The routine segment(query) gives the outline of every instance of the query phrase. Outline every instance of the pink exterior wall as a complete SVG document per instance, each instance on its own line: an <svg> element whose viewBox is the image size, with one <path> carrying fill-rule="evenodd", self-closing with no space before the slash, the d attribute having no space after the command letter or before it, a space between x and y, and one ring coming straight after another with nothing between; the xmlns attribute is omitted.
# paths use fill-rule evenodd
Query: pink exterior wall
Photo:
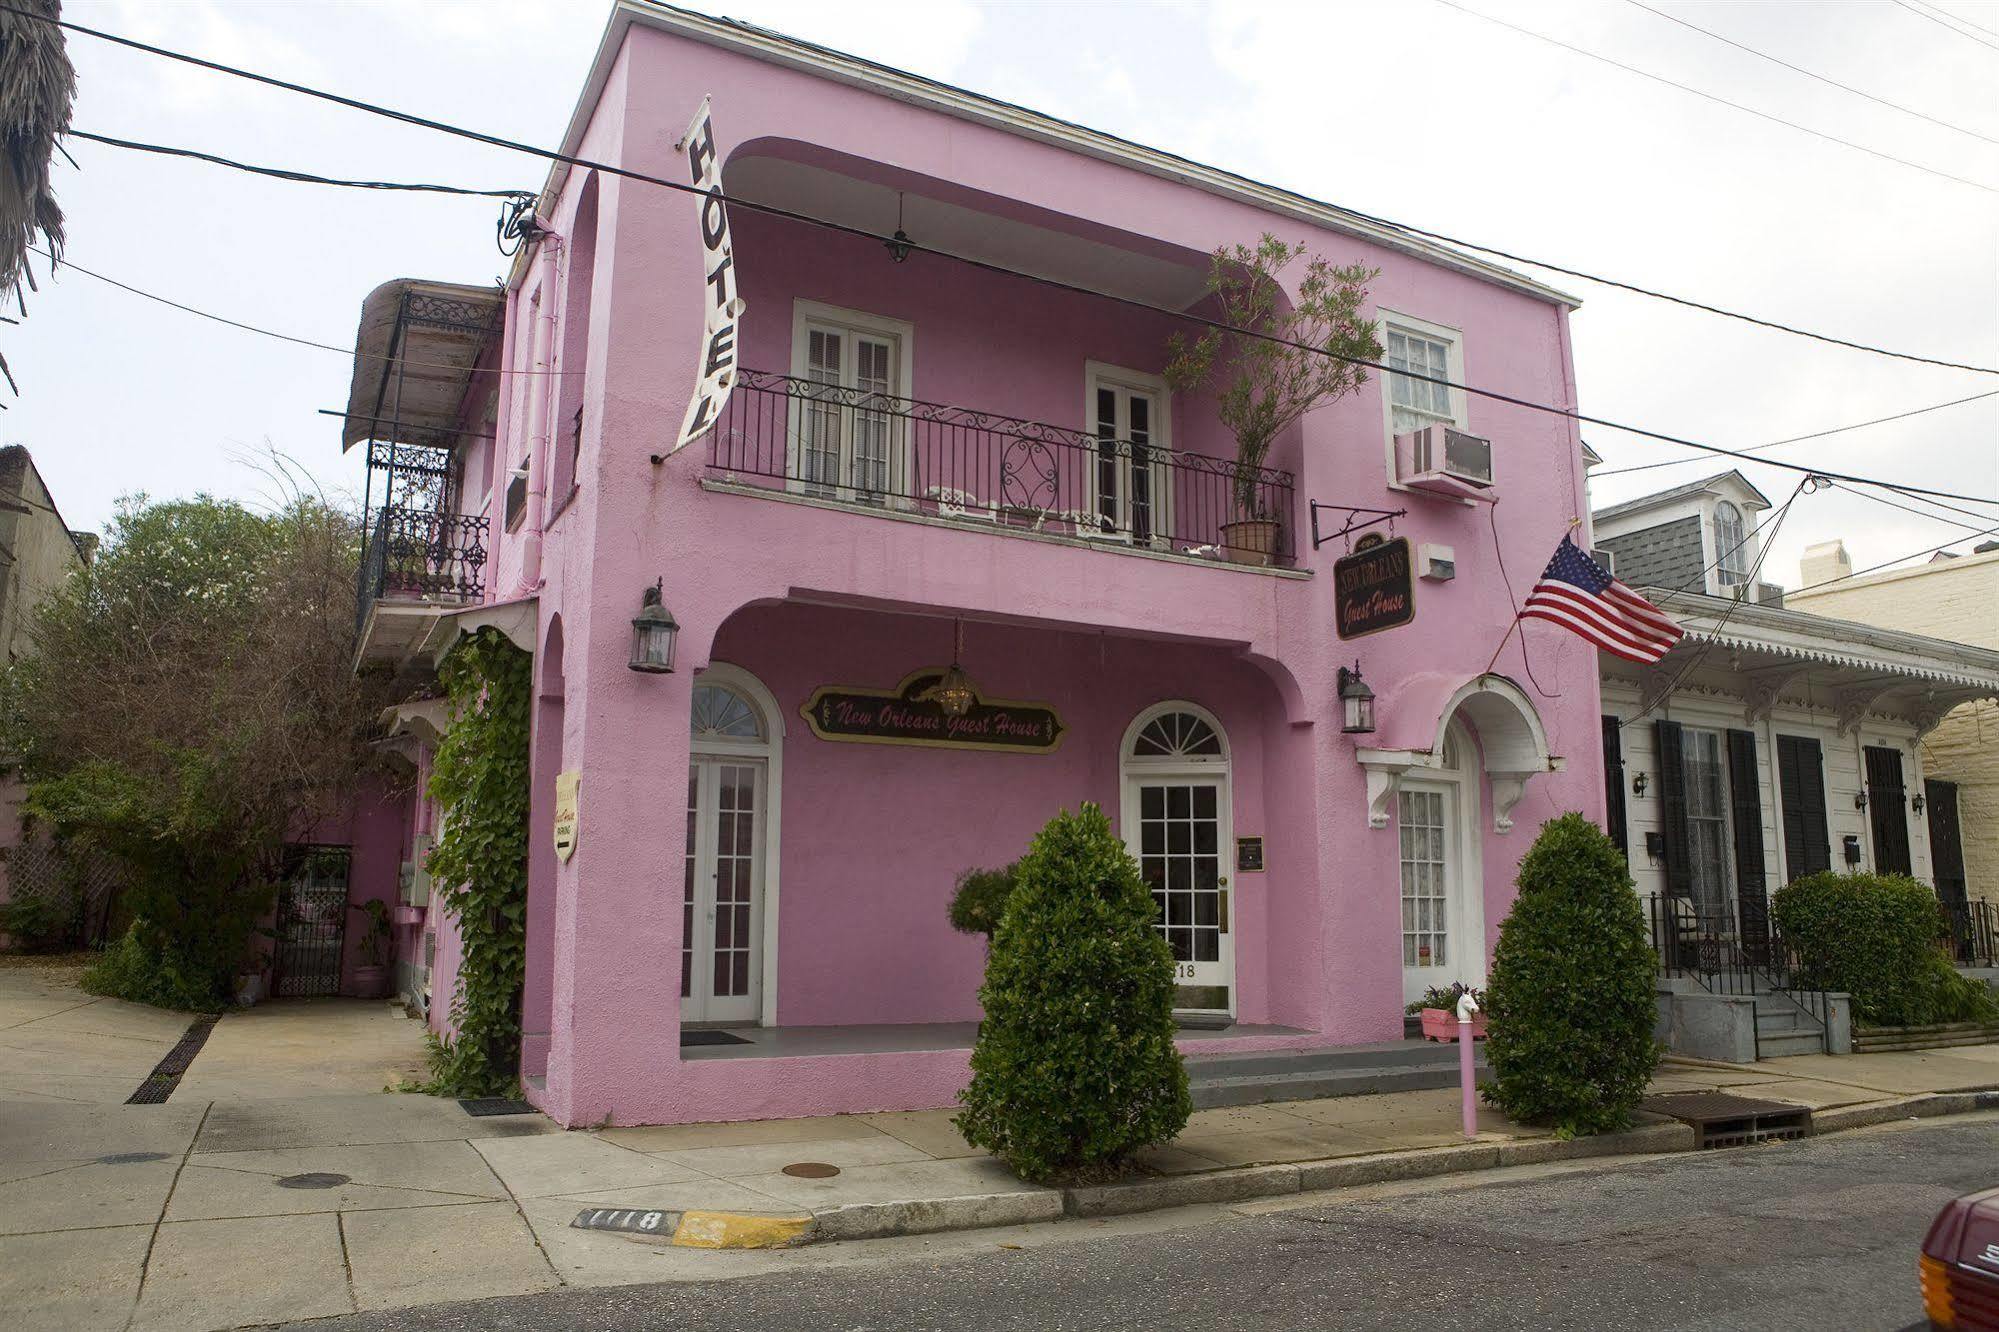
<svg viewBox="0 0 1999 1332"><path fill-rule="evenodd" d="M524 266L513 290L504 363L525 366L523 289L563 290L567 254L588 253L594 293L584 343L561 336L563 360L583 355L583 439L577 496L546 535L536 581L542 640L561 618L561 737L536 737L529 994L531 1097L562 1122L656 1122L946 1104L964 1076L963 1052L773 1060L682 1060L676 1003L690 688L710 659L747 667L778 695L786 729L778 1022L939 1021L971 1017L979 945L945 928L942 903L958 868L1004 862L1055 808L1094 797L1116 815L1117 740L1140 707L1171 697L1200 701L1221 715L1234 748L1236 832L1266 837L1268 870L1240 902L1239 1016L1303 1028L1295 1044L1339 1044L1396 1036L1401 1010L1396 832L1365 825L1366 777L1336 716L1335 670L1359 658L1381 701L1375 748L1429 750L1453 691L1478 677L1509 628L1513 607L1583 505L1578 437L1562 419L1473 398L1469 426L1496 441L1498 509L1450 504L1386 488L1380 383L1308 417L1271 461L1296 473L1301 526L1306 500L1408 510L1396 533L1455 547L1458 579L1418 586L1415 624L1349 644L1333 633L1331 565L1341 546L1301 550L1301 574L1197 565L705 490L702 444L655 465L687 403L704 295L692 201L655 187L608 176L597 181L595 244ZM725 161L742 145L809 159L870 152L893 156L893 180L1149 253L1191 256L1274 229L1340 262L1378 265L1377 303L1463 330L1466 379L1533 401L1573 404L1564 308L1531 295L1151 175L707 45L635 27L610 67L577 152L676 179L685 172L670 143L708 89ZM916 396L1080 427L1085 357L1157 370L1169 321L916 255L898 266L872 245L736 212L750 367L787 371L793 297L914 321ZM968 620L968 670L992 694L1054 701L1072 729L1056 755L953 754L817 742L795 716L816 684L892 685L911 669L943 663L951 616ZM1482 841L1488 936L1504 916L1514 869L1540 821L1567 808L1602 814L1596 661L1581 641L1530 624L1531 682L1516 638L1494 668L1522 685L1565 768L1530 780L1510 833L1493 832L1487 783ZM501 533L503 479L532 436L526 375L503 389L489 595L505 598L528 571L526 533ZM680 669L662 677L627 671L630 618L655 578L680 625ZM546 790L564 767L583 772L579 848L566 864L544 856ZM1176 446L1227 451L1200 400L1176 402ZM564 234L587 177L575 171L543 217ZM921 817L893 819L860 792L919 806ZM437 1009L448 1006L447 937L439 936Z"/></svg>
<svg viewBox="0 0 1999 1332"><path fill-rule="evenodd" d="M358 786L343 810L306 830L295 841L347 847L350 851L348 901L350 908L371 900L382 900L392 911L400 899L400 866L408 851L406 828L408 795L379 780L366 780ZM355 992L354 971L365 963L362 941L368 924L363 914L350 909L346 917L343 941L340 992L347 995ZM389 946L384 952L384 966L393 963L398 942L393 930Z"/></svg>

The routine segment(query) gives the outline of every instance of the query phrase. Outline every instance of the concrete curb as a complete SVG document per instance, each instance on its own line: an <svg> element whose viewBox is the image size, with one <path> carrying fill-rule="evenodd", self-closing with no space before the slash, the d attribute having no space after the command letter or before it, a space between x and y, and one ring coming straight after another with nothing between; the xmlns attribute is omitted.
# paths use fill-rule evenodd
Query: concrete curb
<svg viewBox="0 0 1999 1332"><path fill-rule="evenodd" d="M809 1217L690 1211L681 1215L670 1233L651 1236L686 1248L776 1248L830 1241L895 1237L1053 1221L1062 1217L1099 1218L1201 1204L1221 1204L1520 1166L1608 1156L1693 1152L1698 1138L1692 1125L1665 1121L1614 1134L1564 1140L1548 1137L1509 1141L1475 1141L1460 1145L1147 1178L1096 1186L841 1205L814 1210ZM1831 1133L1909 1118L1924 1118L1999 1108L1999 1089L1925 1094L1814 1112L1813 1134Z"/></svg>

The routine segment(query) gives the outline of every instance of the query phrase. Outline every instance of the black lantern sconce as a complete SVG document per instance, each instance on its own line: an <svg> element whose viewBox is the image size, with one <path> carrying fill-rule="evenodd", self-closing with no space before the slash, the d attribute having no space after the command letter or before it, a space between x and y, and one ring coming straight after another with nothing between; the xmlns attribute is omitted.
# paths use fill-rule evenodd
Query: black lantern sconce
<svg viewBox="0 0 1999 1332"><path fill-rule="evenodd" d="M1646 793L1649 783L1649 777L1646 772L1640 771L1635 775L1632 785L1633 794L1642 798Z"/></svg>
<svg viewBox="0 0 1999 1332"><path fill-rule="evenodd" d="M885 248L889 251L893 262L900 264L906 261L913 247L913 243L903 227L903 194L898 191L898 220L897 227L891 239L884 241Z"/></svg>
<svg viewBox="0 0 1999 1332"><path fill-rule="evenodd" d="M662 603L660 582L645 590L640 612L632 621L632 649L628 668L636 672L662 674L672 672L676 637L678 628L677 622Z"/></svg>
<svg viewBox="0 0 1999 1332"><path fill-rule="evenodd" d="M1869 795L1864 789L1856 793L1854 800L1854 805L1856 810L1863 811L1867 809L1869 801Z"/></svg>
<svg viewBox="0 0 1999 1332"><path fill-rule="evenodd" d="M1375 696L1372 690L1363 680L1358 663L1351 670L1342 666L1338 672L1338 689L1342 710L1342 732L1346 734L1372 734L1375 730Z"/></svg>
<svg viewBox="0 0 1999 1332"><path fill-rule="evenodd" d="M1913 812L1919 814L1923 813L1926 807L1926 795L1918 790L1911 798L1911 807Z"/></svg>

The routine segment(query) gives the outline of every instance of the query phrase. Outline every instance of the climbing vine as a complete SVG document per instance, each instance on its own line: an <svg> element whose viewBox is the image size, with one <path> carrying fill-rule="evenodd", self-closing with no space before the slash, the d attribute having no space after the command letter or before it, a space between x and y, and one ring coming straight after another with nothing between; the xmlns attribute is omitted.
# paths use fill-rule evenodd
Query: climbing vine
<svg viewBox="0 0 1999 1332"><path fill-rule="evenodd" d="M439 672L451 704L451 724L437 750L428 791L441 810L440 833L427 863L445 906L459 919L463 954L451 1009L456 1036L438 1042L432 1053L430 1090L455 1097L504 1095L516 1088L524 976L529 814L529 707L531 658L490 627L467 638L448 655Z"/></svg>

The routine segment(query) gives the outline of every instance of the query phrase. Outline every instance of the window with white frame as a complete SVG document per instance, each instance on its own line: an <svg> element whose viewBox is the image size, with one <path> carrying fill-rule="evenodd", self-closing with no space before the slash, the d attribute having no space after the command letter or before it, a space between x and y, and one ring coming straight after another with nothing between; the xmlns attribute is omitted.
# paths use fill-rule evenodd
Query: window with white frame
<svg viewBox="0 0 1999 1332"><path fill-rule="evenodd" d="M791 476L815 492L871 501L904 493L906 464L906 407L910 330L907 324L800 301L794 332L793 377L808 382L794 411Z"/></svg>
<svg viewBox="0 0 1999 1332"><path fill-rule="evenodd" d="M1159 544L1171 530L1170 409L1167 387L1160 377L1090 362L1086 364L1091 430L1098 443L1086 476L1088 511L1079 530L1082 534L1145 544Z"/></svg>
<svg viewBox="0 0 1999 1332"><path fill-rule="evenodd" d="M1684 730L1682 766L1689 839L1689 862L1692 898L1704 919L1722 922L1731 918L1732 885L1730 872L1729 783L1726 746L1721 731L1689 727Z"/></svg>
<svg viewBox="0 0 1999 1332"><path fill-rule="evenodd" d="M1748 582L1750 561L1748 548L1747 525L1741 509L1732 502L1723 499L1716 504L1714 511L1715 560L1718 580L1723 587L1738 587Z"/></svg>
<svg viewBox="0 0 1999 1332"><path fill-rule="evenodd" d="M1386 386L1392 434L1405 434L1435 423L1457 425L1457 393L1439 380L1456 382L1457 342L1454 334L1435 326L1416 327L1390 320L1384 324L1383 337L1386 364L1391 367Z"/></svg>

